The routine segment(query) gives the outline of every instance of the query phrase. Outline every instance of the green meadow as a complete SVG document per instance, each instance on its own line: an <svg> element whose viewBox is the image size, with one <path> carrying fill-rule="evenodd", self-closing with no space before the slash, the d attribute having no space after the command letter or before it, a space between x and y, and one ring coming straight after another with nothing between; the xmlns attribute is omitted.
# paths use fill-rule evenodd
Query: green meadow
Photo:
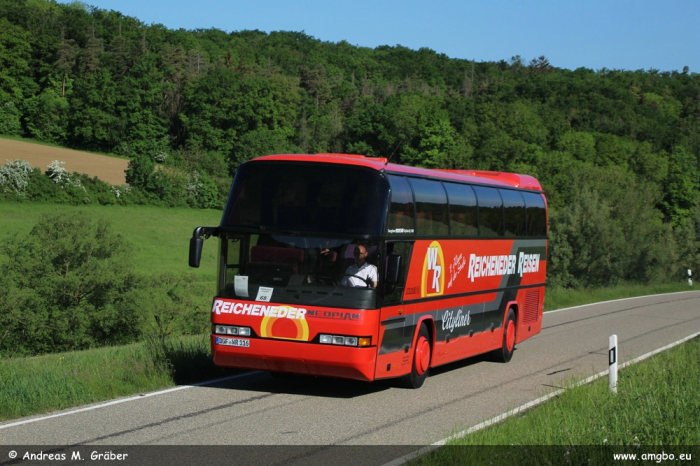
<svg viewBox="0 0 700 466"><path fill-rule="evenodd" d="M21 235L29 233L43 214L67 213L81 211L96 217L102 217L110 222L114 230L128 240L132 246L134 265L138 272L146 274L164 272L182 273L186 272L195 273L202 280L214 283L216 275L216 255L219 249L215 238L205 242L200 269L193 269L188 266L189 241L196 226L219 226L222 211L216 210L181 208L169 208L146 206L92 205L78 206L55 204L0 202L0 239L9 235Z"/></svg>

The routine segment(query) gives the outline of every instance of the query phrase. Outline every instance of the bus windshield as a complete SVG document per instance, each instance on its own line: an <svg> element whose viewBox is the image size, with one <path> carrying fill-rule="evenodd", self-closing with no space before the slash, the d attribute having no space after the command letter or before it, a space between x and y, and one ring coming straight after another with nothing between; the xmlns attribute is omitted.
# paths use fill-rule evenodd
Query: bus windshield
<svg viewBox="0 0 700 466"><path fill-rule="evenodd" d="M222 294L228 297L288 304L299 304L362 309L376 308L377 287L379 283L377 266L379 253L378 243L356 239L345 239L326 237L292 236L280 234L243 234L225 233L222 244L222 252L226 273L219 275L223 281Z"/></svg>
<svg viewBox="0 0 700 466"><path fill-rule="evenodd" d="M374 170L354 166L307 163L270 162L246 163L239 168L235 176L231 195L222 223L223 227L249 227L276 232L297 232L353 236L377 236L382 234L383 222L383 213L386 209L389 190L388 184L382 176Z"/></svg>

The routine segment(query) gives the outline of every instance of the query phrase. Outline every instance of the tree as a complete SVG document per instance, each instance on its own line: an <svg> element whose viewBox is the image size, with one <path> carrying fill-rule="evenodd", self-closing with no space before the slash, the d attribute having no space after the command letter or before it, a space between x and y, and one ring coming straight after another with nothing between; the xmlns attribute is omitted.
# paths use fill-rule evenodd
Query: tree
<svg viewBox="0 0 700 466"><path fill-rule="evenodd" d="M59 143L65 141L67 136L69 105L67 99L61 96L61 92L65 92L65 79L63 83L56 77L50 76L48 80L49 84L40 94L25 101L25 124L30 135L35 138L42 141Z"/></svg>
<svg viewBox="0 0 700 466"><path fill-rule="evenodd" d="M561 135L557 142L557 149L563 151L567 152L572 155L579 161L591 163L595 160L596 153L595 142L593 135L585 132L579 132L571 131Z"/></svg>
<svg viewBox="0 0 700 466"><path fill-rule="evenodd" d="M28 70L31 50L28 33L21 28L11 23L5 18L0 18L0 104L7 100L11 100L18 102L25 94L23 87L22 78Z"/></svg>
<svg viewBox="0 0 700 466"><path fill-rule="evenodd" d="M107 222L101 220L93 221L84 214L45 215L27 236L14 238L6 242L1 250L6 257L1 268L0 287L3 291L0 301L0 351L6 354L32 354L82 349L110 343L117 344L136 340L139 332L139 317L136 308L128 306L126 297L134 290L135 282L130 259L130 248L122 237L114 233Z"/></svg>
<svg viewBox="0 0 700 466"><path fill-rule="evenodd" d="M550 216L550 231L551 239L549 251L548 278L552 284L567 287L614 286L622 278L621 262L622 258L617 253L623 245L624 238L619 228L611 218L609 206L601 200L597 192L584 188L572 203Z"/></svg>
<svg viewBox="0 0 700 466"><path fill-rule="evenodd" d="M678 225L684 223L691 213L697 197L698 179L697 161L684 146L676 146L670 155L668 177L664 184L664 196L661 206L667 217L673 225Z"/></svg>
<svg viewBox="0 0 700 466"><path fill-rule="evenodd" d="M553 68L550 63L548 59L543 55L530 61L529 65L533 73L541 74L545 74L553 72Z"/></svg>
<svg viewBox="0 0 700 466"><path fill-rule="evenodd" d="M155 167L155 163L149 156L141 155L137 155L130 160L126 172L126 182L131 185L136 187L143 188L147 185L148 178L153 172Z"/></svg>
<svg viewBox="0 0 700 466"><path fill-rule="evenodd" d="M67 40L62 39L58 50L56 62L56 68L60 73L62 78L61 97L66 97L66 85L69 78L69 74L75 65L77 56L79 52L79 48L72 39Z"/></svg>
<svg viewBox="0 0 700 466"><path fill-rule="evenodd" d="M245 133L234 146L231 152L229 170L231 175L233 175L238 166L242 163L259 156L282 153L296 153L300 151L299 148L289 141L289 132L281 128L272 131L265 126L256 130Z"/></svg>

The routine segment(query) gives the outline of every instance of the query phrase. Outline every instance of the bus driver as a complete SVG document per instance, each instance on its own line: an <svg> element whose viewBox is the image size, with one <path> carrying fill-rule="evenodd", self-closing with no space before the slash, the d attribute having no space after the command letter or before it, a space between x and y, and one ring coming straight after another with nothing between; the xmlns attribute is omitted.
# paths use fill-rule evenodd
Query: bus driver
<svg viewBox="0 0 700 466"><path fill-rule="evenodd" d="M376 288L378 279L377 267L366 262L368 254L366 247L362 245L357 245L354 251L354 255L356 263L351 265L347 268L341 281L341 285L356 287L366 287L370 286Z"/></svg>

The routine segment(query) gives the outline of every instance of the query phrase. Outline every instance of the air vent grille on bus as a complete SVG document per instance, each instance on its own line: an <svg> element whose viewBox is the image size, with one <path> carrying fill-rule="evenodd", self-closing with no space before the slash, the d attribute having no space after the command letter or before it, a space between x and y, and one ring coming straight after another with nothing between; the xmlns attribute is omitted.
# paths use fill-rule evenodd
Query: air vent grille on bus
<svg viewBox="0 0 700 466"><path fill-rule="evenodd" d="M540 290L531 290L526 292L525 298L524 315L524 322L527 323L532 322L536 322L538 317L538 310L539 304Z"/></svg>

